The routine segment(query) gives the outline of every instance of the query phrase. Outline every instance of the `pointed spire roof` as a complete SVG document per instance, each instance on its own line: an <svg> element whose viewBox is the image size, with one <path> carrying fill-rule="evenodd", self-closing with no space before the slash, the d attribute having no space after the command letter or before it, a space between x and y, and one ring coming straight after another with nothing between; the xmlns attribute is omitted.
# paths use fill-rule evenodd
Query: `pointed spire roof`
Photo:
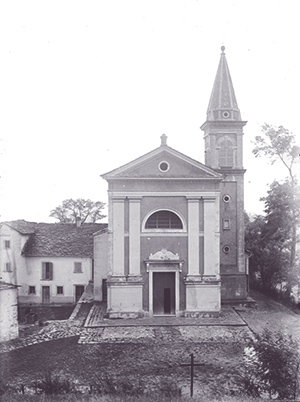
<svg viewBox="0 0 300 402"><path fill-rule="evenodd" d="M241 116L240 111L238 107L234 90L228 66L225 54L225 46L221 47L222 52L216 76L207 111L207 121L218 121L222 120L241 121Z"/></svg>

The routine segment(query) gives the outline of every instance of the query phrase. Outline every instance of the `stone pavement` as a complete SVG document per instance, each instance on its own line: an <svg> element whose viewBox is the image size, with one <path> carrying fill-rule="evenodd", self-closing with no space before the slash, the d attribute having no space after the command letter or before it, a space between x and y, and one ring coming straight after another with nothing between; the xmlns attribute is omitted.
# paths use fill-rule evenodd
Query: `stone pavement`
<svg viewBox="0 0 300 402"><path fill-rule="evenodd" d="M87 313L84 317L81 313L75 317L72 315L69 320L53 321L48 321L45 326L33 328L35 332L25 337L16 339L12 341L0 343L0 353L10 351L48 341L75 336L79 337L78 344L112 343L137 343L181 341L185 342L189 341L193 342L214 341L230 341L239 340L251 337L251 332L247 326L246 322L238 315L232 307L228 306L222 307L222 311L219 317L188 318L178 317L163 317L132 319L116 319L112 320L103 318L105 309L101 303L99 304L94 304L90 312L85 308L81 309ZM75 318L80 316L80 320Z"/></svg>
<svg viewBox="0 0 300 402"><path fill-rule="evenodd" d="M82 344L109 343L130 343L175 342L234 341L241 340L251 337L251 332L247 326L246 322L241 318L231 306L222 306L222 310L219 317L203 317L199 318L177 317L172 316L148 317L132 319L107 319L103 318L103 306L98 304L94 304L91 309L84 324L86 330L81 334L78 342Z"/></svg>
<svg viewBox="0 0 300 402"><path fill-rule="evenodd" d="M80 335L82 330L81 324L76 321L71 322L68 320L62 320L58 321L48 321L45 326L40 329L38 329L33 333L23 338L22 337L9 341L0 343L0 353L7 352L17 349L52 340Z"/></svg>
<svg viewBox="0 0 300 402"><path fill-rule="evenodd" d="M166 316L161 316L125 319L107 319L103 317L104 315L103 305L95 303L92 307L85 321L84 326L88 328L101 327L116 327L155 326L241 326L246 325L245 321L239 316L231 306L227 305L222 306L222 309L219 317L210 317L209 315L198 318Z"/></svg>
<svg viewBox="0 0 300 402"><path fill-rule="evenodd" d="M157 326L114 326L95 328L88 328L81 334L78 342L79 344L132 343L151 343L164 342L162 343L183 342L229 342L242 341L251 338L252 334L247 325L239 326L204 326L190 325L178 326Z"/></svg>

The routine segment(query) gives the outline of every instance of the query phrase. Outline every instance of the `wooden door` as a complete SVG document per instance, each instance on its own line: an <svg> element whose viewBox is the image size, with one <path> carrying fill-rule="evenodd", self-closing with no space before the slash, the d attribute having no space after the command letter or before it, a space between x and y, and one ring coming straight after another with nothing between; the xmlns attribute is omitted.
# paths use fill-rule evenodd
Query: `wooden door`
<svg viewBox="0 0 300 402"><path fill-rule="evenodd" d="M175 313L175 272L153 272L153 315L174 315Z"/></svg>
<svg viewBox="0 0 300 402"><path fill-rule="evenodd" d="M107 302L107 279L102 279L102 300L103 302Z"/></svg>
<svg viewBox="0 0 300 402"><path fill-rule="evenodd" d="M42 286L42 303L50 303L50 286Z"/></svg>
<svg viewBox="0 0 300 402"><path fill-rule="evenodd" d="M82 285L75 285L75 302L77 303L82 295L84 291L84 286Z"/></svg>

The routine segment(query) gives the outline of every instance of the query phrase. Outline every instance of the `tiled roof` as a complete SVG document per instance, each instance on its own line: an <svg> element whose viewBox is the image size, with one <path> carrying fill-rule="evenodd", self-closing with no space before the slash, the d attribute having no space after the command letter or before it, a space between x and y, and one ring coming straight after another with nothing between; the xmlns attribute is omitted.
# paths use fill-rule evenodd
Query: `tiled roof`
<svg viewBox="0 0 300 402"><path fill-rule="evenodd" d="M35 222L28 222L24 220L14 220L16 221L12 221L2 222L5 224L22 234L27 235L25 234L30 234L34 233L37 223Z"/></svg>
<svg viewBox="0 0 300 402"><path fill-rule="evenodd" d="M85 223L78 227L74 224L52 223L37 223L33 232L23 248L22 254L27 257L31 257L35 256L44 257L93 257L93 237L95 233L102 230L105 231L107 227L107 224L99 223Z"/></svg>

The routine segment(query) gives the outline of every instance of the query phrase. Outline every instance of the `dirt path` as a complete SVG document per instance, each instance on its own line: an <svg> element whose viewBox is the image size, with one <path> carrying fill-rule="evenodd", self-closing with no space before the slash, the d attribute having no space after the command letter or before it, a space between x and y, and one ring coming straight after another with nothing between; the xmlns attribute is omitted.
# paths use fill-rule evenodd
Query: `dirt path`
<svg viewBox="0 0 300 402"><path fill-rule="evenodd" d="M295 312L265 296L258 292L252 292L251 296L257 303L256 308L236 308L236 311L254 333L261 333L265 327L272 331L276 331L280 330L286 334L290 334L300 342L300 314L296 314Z"/></svg>

